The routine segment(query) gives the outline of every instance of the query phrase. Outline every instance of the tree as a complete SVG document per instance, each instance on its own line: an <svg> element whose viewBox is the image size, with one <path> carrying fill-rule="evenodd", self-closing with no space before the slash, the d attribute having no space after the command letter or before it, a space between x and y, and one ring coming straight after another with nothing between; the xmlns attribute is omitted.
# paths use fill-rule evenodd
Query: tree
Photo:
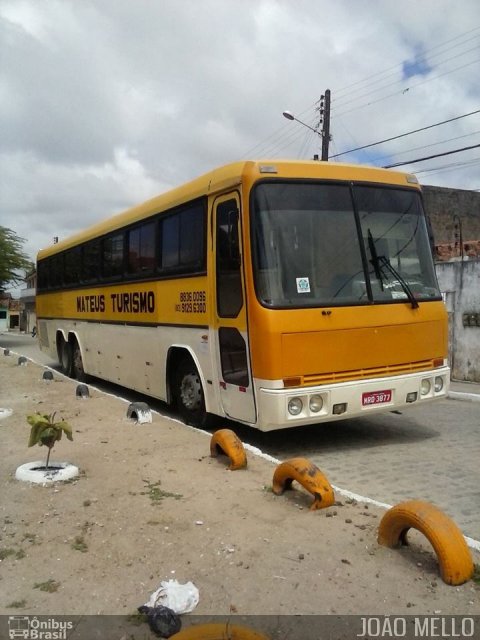
<svg viewBox="0 0 480 640"><path fill-rule="evenodd" d="M8 284L19 284L24 278L17 272L20 270L30 270L33 266L27 255L23 251L24 239L20 237L13 231L0 225L0 291L3 291Z"/></svg>
<svg viewBox="0 0 480 640"><path fill-rule="evenodd" d="M55 412L49 415L37 413L27 416L27 421L31 426L29 441L28 446L31 447L37 444L47 446L48 450L47 458L45 468L48 469L49 462L51 451L55 443L61 439L64 431L69 440L73 442L72 430L71 426L63 420L54 423Z"/></svg>

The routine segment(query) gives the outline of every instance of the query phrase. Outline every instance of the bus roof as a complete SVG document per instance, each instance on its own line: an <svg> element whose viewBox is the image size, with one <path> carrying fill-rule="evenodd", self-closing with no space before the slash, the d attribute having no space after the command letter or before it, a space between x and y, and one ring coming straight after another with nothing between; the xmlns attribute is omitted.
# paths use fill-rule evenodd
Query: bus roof
<svg viewBox="0 0 480 640"><path fill-rule="evenodd" d="M419 187L415 176L405 173L361 165L327 162L312 160L289 160L271 160L240 161L217 168L191 181L117 214L112 215L50 247L39 251L37 258L41 259L73 247L79 244L132 224L149 216L180 205L193 199L230 189L246 181L252 183L258 179L298 178L336 180L352 180L365 182L390 184L402 186Z"/></svg>

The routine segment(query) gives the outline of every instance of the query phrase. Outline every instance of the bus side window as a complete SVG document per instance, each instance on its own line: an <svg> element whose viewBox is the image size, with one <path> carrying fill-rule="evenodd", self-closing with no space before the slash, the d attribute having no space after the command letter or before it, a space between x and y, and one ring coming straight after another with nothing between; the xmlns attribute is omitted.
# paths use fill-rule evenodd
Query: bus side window
<svg viewBox="0 0 480 640"><path fill-rule="evenodd" d="M104 238L102 246L102 274L105 279L117 279L122 276L124 269L124 236L123 231L119 233L113 234Z"/></svg>
<svg viewBox="0 0 480 640"><path fill-rule="evenodd" d="M155 266L155 222L149 222L128 231L127 243L128 272L132 274L140 274L151 273Z"/></svg>
<svg viewBox="0 0 480 640"><path fill-rule="evenodd" d="M81 278L83 282L92 282L97 280L100 276L100 269L101 247L100 240L96 239L88 242L83 245L83 250L82 267Z"/></svg>
<svg viewBox="0 0 480 640"><path fill-rule="evenodd" d="M66 251L64 257L64 281L65 285L79 285L81 278L81 263L82 255L80 245Z"/></svg>
<svg viewBox="0 0 480 640"><path fill-rule="evenodd" d="M237 328L227 327L220 327L219 332L219 337L221 364L223 381L239 386L248 387L249 383L247 354L245 341Z"/></svg>
<svg viewBox="0 0 480 640"><path fill-rule="evenodd" d="M58 254L53 256L49 260L49 288L58 288L63 285L64 265L64 254Z"/></svg>
<svg viewBox="0 0 480 640"><path fill-rule="evenodd" d="M236 201L232 199L219 204L217 208L217 222L216 226L217 236L216 266L217 288L217 309L219 317L237 317L243 305L243 299L241 277L241 265L238 222L239 214Z"/></svg>
<svg viewBox="0 0 480 640"><path fill-rule="evenodd" d="M206 249L206 210L204 201L194 201L183 208L161 219L160 261L159 259L160 270L168 274L202 273L205 269Z"/></svg>

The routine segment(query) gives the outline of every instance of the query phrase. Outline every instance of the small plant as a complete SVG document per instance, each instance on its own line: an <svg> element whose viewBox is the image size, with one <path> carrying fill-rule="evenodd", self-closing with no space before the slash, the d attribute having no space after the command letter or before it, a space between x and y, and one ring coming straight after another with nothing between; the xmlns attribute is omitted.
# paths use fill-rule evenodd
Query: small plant
<svg viewBox="0 0 480 640"><path fill-rule="evenodd" d="M7 608L25 608L27 603L25 599L21 599L23 600L16 601L10 602L12 603L7 604Z"/></svg>
<svg viewBox="0 0 480 640"><path fill-rule="evenodd" d="M29 532L25 532L23 536L23 541L27 541L33 544L35 544L37 534Z"/></svg>
<svg viewBox="0 0 480 640"><path fill-rule="evenodd" d="M84 539L84 535L76 535L74 541L71 546L72 548L73 549L84 553L88 551L88 546Z"/></svg>
<svg viewBox="0 0 480 640"><path fill-rule="evenodd" d="M4 561L3 560L10 556L14 556L16 553L15 549L9 548L3 548L1 549L0 550L0 560Z"/></svg>
<svg viewBox="0 0 480 640"><path fill-rule="evenodd" d="M140 495L148 495L152 503L154 504L158 503L165 498L173 498L177 500L183 498L183 494L177 494L165 491L160 489L161 482L151 483L147 480L143 480L149 492L140 492Z"/></svg>
<svg viewBox="0 0 480 640"><path fill-rule="evenodd" d="M28 446L31 447L37 444L47 446L48 450L45 469L48 469L49 462L51 451L55 443L60 440L64 431L69 440L73 441L72 430L70 425L62 419L61 421L55 422L55 412L49 415L36 413L27 417L27 421L31 426L29 441Z"/></svg>
<svg viewBox="0 0 480 640"><path fill-rule="evenodd" d="M50 579L42 583L35 583L33 588L38 589L45 592L52 593L57 591L60 585L60 583L55 581L54 579Z"/></svg>

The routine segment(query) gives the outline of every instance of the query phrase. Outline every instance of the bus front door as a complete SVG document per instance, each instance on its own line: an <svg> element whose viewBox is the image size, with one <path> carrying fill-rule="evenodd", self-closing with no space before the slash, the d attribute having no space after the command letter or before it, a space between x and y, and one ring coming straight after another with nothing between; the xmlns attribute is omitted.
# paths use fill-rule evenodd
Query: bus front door
<svg viewBox="0 0 480 640"><path fill-rule="evenodd" d="M242 277L242 259L238 193L218 197L215 203L215 220L216 242L215 262L216 280L216 315L215 320L217 369L219 373L220 396L223 408L228 417L253 424L257 422L249 356L246 311L244 289Z"/></svg>

